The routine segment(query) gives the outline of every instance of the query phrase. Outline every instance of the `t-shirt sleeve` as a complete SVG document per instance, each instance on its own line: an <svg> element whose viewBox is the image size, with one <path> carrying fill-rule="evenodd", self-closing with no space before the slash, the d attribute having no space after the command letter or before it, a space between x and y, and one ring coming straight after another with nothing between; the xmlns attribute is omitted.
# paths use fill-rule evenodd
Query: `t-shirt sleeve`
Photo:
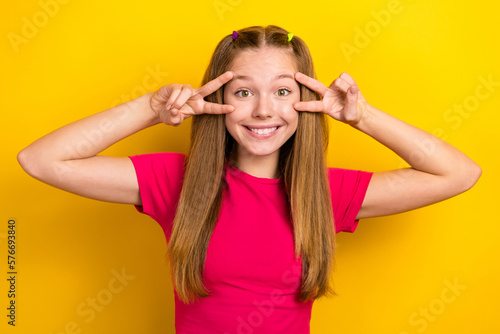
<svg viewBox="0 0 500 334"><path fill-rule="evenodd" d="M328 168L329 179L336 234L342 231L353 233L357 227L359 221L356 217L361 207L370 181L373 173L364 171L335 168Z"/></svg>
<svg viewBox="0 0 500 334"><path fill-rule="evenodd" d="M134 166L138 182L142 205L134 205L138 212L148 215L160 224L168 240L172 229L172 225L181 191L185 168L184 166L185 154L173 152L165 152L161 153L157 153L129 156Z"/></svg>

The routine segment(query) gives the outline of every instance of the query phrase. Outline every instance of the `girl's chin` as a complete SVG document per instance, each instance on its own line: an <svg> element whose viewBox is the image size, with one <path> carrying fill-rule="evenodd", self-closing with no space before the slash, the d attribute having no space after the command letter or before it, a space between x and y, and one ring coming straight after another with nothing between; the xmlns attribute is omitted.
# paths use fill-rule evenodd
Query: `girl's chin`
<svg viewBox="0 0 500 334"><path fill-rule="evenodd" d="M274 149L264 148L261 149L257 148L243 148L242 152L243 151L245 155L258 156L268 156L273 154L280 150L279 149L279 148Z"/></svg>

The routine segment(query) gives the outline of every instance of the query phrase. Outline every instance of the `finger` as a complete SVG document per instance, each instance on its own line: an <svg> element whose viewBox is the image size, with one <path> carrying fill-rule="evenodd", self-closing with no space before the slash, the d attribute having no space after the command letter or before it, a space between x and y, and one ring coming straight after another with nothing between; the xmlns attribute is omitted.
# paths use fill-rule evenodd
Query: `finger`
<svg viewBox="0 0 500 334"><path fill-rule="evenodd" d="M188 84L184 84L183 86L182 84L182 89L179 95L172 105L172 108L181 109L184 104L186 104L187 100L193 96L193 92L194 92L193 88L189 85Z"/></svg>
<svg viewBox="0 0 500 334"><path fill-rule="evenodd" d="M234 106L227 104L220 104L208 102L204 102L202 110L203 110L203 113L212 114L220 114L229 113L233 111L234 111Z"/></svg>
<svg viewBox="0 0 500 334"><path fill-rule="evenodd" d="M182 122L182 115L178 109L172 108L169 113L169 121L172 126L177 126L181 124Z"/></svg>
<svg viewBox="0 0 500 334"><path fill-rule="evenodd" d="M348 73L344 72L340 74L339 77L340 78L347 82L350 86L357 86L357 83L355 81Z"/></svg>
<svg viewBox="0 0 500 334"><path fill-rule="evenodd" d="M344 117L347 122L352 122L356 121L358 116L357 103L359 88L358 90L357 86L353 86L349 88L346 98L344 109Z"/></svg>
<svg viewBox="0 0 500 334"><path fill-rule="evenodd" d="M325 95L328 89L326 86L319 81L304 74L300 72L296 72L295 75L295 79L300 83L304 85L323 96Z"/></svg>
<svg viewBox="0 0 500 334"><path fill-rule="evenodd" d="M166 110L169 111L172 107L173 104L177 98L180 94L182 90L182 86L179 84L171 84L170 86L170 90L168 99L166 103Z"/></svg>
<svg viewBox="0 0 500 334"><path fill-rule="evenodd" d="M233 78L233 72L229 71L228 71L216 78L210 81L195 91L203 97L205 97L211 94L216 91L226 83Z"/></svg>
<svg viewBox="0 0 500 334"><path fill-rule="evenodd" d="M346 81L343 79L339 77L340 78L335 79L330 86L330 89L333 89L339 91L341 91L346 94L351 85Z"/></svg>
<svg viewBox="0 0 500 334"><path fill-rule="evenodd" d="M294 103L294 108L297 110L302 111L317 112L321 112L325 110L325 109L324 105L322 101L300 101L302 102L298 102Z"/></svg>

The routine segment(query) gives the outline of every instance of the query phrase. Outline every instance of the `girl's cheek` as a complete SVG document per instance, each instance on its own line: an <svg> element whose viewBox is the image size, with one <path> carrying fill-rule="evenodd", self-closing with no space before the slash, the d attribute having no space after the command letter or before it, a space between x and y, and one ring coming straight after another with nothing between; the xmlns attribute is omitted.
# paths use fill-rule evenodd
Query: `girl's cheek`
<svg viewBox="0 0 500 334"><path fill-rule="evenodd" d="M246 112L251 112L253 107L252 108L252 104L248 101L249 102L235 100L230 103L235 108L233 112L230 113L233 114L242 114Z"/></svg>
<svg viewBox="0 0 500 334"><path fill-rule="evenodd" d="M295 102L296 101L287 101L285 102L280 104L276 106L277 109L282 115L287 116L292 116L298 114L298 112L293 106Z"/></svg>

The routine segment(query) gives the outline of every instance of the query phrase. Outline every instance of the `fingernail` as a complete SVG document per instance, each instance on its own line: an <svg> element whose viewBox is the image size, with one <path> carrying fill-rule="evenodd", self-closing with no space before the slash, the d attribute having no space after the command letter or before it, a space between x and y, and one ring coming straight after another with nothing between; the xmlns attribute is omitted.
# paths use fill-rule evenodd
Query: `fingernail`
<svg viewBox="0 0 500 334"><path fill-rule="evenodd" d="M171 109L171 105L167 105L166 107L166 111L169 111Z"/></svg>
<svg viewBox="0 0 500 334"><path fill-rule="evenodd" d="M177 111L175 110L174 109L171 113L171 115L175 117L176 115L177 117Z"/></svg>
<svg viewBox="0 0 500 334"><path fill-rule="evenodd" d="M355 94L356 92L356 91L355 87L351 87L349 91L351 94Z"/></svg>

